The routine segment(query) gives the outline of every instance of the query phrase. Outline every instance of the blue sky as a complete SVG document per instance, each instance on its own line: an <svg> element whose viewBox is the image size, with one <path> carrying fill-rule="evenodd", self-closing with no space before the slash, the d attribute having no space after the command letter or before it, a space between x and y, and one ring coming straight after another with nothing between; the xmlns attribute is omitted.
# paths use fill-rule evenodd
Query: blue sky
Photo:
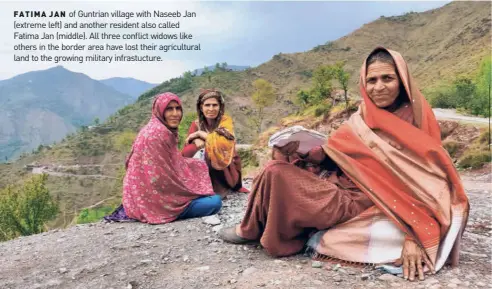
<svg viewBox="0 0 492 289"><path fill-rule="evenodd" d="M132 77L151 82L158 83L180 75L185 71L221 62L230 64L256 66L270 59L275 54L307 51L317 45L340 38L381 16L392 16L401 15L411 11L420 12L441 7L451 1L389 2L271 2L131 2L46 2L38 1L34 3L20 2L0 2L0 61L6 69L0 70L0 79L5 79L28 71L44 69L58 65L62 65L70 70L84 73L95 79L114 77ZM13 39L13 20L13 10L46 10L46 6L52 10L82 10L87 11L98 10L111 12L115 9L134 11L161 9L168 11L178 10L182 11L187 10L197 12L197 18L189 20L181 19L181 28L173 32L185 32L194 34L195 39L186 42L190 44L200 43L202 50L198 52L176 52L160 53L165 61L153 63L50 63L21 63L12 61L14 53L13 46L19 41ZM35 44L39 41L22 41L26 44ZM65 41L64 43L71 44L76 42ZM114 41L114 44L126 43ZM74 52L63 52L68 55Z"/></svg>

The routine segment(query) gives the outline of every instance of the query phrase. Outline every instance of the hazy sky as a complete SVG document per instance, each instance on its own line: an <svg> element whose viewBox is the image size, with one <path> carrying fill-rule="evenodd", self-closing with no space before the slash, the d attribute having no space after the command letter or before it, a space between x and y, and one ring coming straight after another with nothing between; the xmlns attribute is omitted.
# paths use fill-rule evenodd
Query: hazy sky
<svg viewBox="0 0 492 289"><path fill-rule="evenodd" d="M420 12L440 7L450 2L434 1L430 2L178 2L97 2L93 1L47 2L42 1L28 2L0 2L0 79L6 79L25 72L44 69L58 65L62 65L70 70L84 73L95 79L114 77L131 77L155 83L159 83L173 77L179 76L185 71L225 62L229 64L255 66L269 60L275 54L307 51L315 46L344 36L365 24L384 16L401 15L411 11ZM25 54L29 52L13 52L14 44L21 43L38 45L40 40L13 40L14 32L30 32L26 30L14 30L13 21L33 21L28 18L14 18L14 10L44 11L61 10L69 12L74 10L111 12L116 9L127 11L157 10L168 11L192 11L198 13L196 18L169 19L180 22L180 29L127 30L124 32L184 32L193 34L194 39L184 42L188 44L200 43L202 51L156 52L152 55L161 55L165 61L152 63L58 63L13 62L14 53ZM63 40L64 44L125 44L140 43L145 41L117 41L99 40L75 41ZM97 19L79 18L60 18L64 21L75 21L92 22ZM97 32L122 32L117 29L109 30L79 29L76 31ZM108 22L119 22L123 19L98 18ZM54 18L30 18L48 22ZM170 40L159 40L157 44L170 44ZM64 51L63 55L73 55L74 51ZM147 19L135 19L131 22L143 22ZM92 55L95 53L87 51L84 55ZM156 42L148 39L147 43ZM49 55L57 54L49 51ZM50 30L61 32L65 30ZM38 50L34 55L40 55ZM148 53L138 52L139 55Z"/></svg>

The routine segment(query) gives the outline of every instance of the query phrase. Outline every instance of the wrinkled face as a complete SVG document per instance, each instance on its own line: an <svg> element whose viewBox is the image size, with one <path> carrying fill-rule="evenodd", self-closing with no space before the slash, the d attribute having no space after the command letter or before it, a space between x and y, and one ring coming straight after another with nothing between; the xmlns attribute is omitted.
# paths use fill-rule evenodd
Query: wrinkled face
<svg viewBox="0 0 492 289"><path fill-rule="evenodd" d="M182 109L180 105L175 101L174 100L169 103L164 112L164 121L165 119L167 125L172 128L176 128L179 126L182 116Z"/></svg>
<svg viewBox="0 0 492 289"><path fill-rule="evenodd" d="M210 98L205 100L201 106L201 110L204 115L207 119L216 119L218 115L220 110L220 106L219 101L215 98Z"/></svg>
<svg viewBox="0 0 492 289"><path fill-rule="evenodd" d="M366 77L366 91L369 97L375 104L378 108L386 108L393 104L397 98L400 92L399 79L394 66L390 64L377 61L368 66Z"/></svg>

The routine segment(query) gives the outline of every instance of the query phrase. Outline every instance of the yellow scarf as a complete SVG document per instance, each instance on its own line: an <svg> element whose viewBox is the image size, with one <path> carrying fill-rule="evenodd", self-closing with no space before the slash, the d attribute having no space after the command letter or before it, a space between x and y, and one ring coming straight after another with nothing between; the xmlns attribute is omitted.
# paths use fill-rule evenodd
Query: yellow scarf
<svg viewBox="0 0 492 289"><path fill-rule="evenodd" d="M205 150L207 155L210 160L212 167L217 170L222 170L230 165L234 156L235 143L235 139L233 127L233 123L232 118L224 114L217 128L213 132L208 134L205 146Z"/></svg>

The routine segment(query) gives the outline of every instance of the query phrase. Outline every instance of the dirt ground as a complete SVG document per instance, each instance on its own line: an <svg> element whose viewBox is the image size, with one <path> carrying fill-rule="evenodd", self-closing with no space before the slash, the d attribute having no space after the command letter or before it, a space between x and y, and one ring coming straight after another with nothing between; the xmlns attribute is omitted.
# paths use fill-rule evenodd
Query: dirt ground
<svg viewBox="0 0 492 289"><path fill-rule="evenodd" d="M479 171L462 173L462 177L471 201L471 216L464 237L459 268L444 267L441 271L421 282L409 282L395 276L384 274L371 268L355 268L326 263L314 262L302 254L286 258L276 259L270 257L257 245L234 245L223 243L215 234L221 227L239 223L248 197L244 194L234 195L224 202L224 206L217 218L184 220L164 225L149 225L138 223L98 223L74 226L65 230L56 230L37 235L19 238L8 242L0 243L0 288L167 288L171 289L212 288L392 288L490 288L492 283L491 271L492 207L492 176L489 166Z"/></svg>

